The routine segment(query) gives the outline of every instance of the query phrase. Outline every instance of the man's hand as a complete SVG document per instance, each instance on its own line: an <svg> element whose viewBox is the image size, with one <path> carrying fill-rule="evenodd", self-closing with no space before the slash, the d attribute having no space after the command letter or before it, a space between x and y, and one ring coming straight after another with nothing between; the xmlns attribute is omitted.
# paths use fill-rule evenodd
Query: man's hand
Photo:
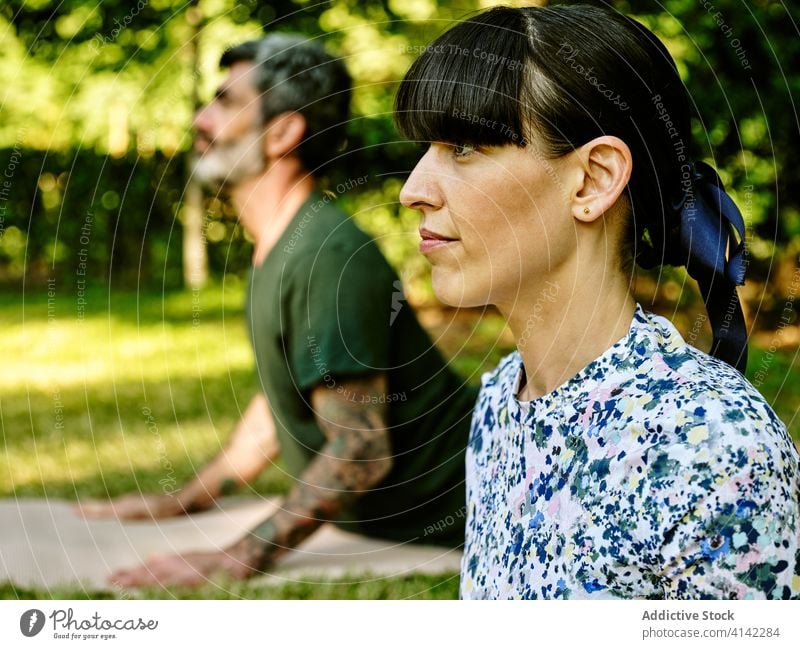
<svg viewBox="0 0 800 649"><path fill-rule="evenodd" d="M111 500L98 500L82 501L76 508L76 512L88 518L116 518L126 520L157 519L177 516L187 512L177 494L146 494L133 492Z"/></svg>
<svg viewBox="0 0 800 649"><path fill-rule="evenodd" d="M144 564L131 569L118 570L109 577L109 583L125 587L166 586L198 586L214 579L245 579L251 576L256 570L247 563L247 558L236 551L234 546L228 550L207 552L196 552L179 555L155 555Z"/></svg>

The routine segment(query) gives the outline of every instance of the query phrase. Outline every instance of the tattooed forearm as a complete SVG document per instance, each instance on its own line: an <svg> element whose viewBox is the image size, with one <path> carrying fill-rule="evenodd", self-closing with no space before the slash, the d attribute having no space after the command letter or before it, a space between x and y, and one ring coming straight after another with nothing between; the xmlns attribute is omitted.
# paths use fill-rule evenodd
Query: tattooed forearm
<svg viewBox="0 0 800 649"><path fill-rule="evenodd" d="M350 505L361 495L380 482L390 472L393 462L387 424L385 396L387 384L385 375L379 374L367 378L350 380L340 384L341 390L336 390L323 386L315 388L310 398L318 424L326 436L327 442L303 473L278 512L249 533L242 542L245 556L252 566L264 570L277 558L309 536L323 523L336 517L339 512Z"/></svg>
<svg viewBox="0 0 800 649"><path fill-rule="evenodd" d="M237 481L231 477L225 477L221 482L219 488L219 493L223 496L227 496L231 495L235 493L238 487Z"/></svg>

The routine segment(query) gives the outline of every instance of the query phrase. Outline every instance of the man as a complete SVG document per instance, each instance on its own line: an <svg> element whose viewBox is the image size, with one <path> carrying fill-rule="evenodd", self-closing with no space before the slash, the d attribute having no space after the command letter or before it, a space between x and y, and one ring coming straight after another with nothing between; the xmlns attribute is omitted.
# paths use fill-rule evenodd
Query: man
<svg viewBox="0 0 800 649"><path fill-rule="evenodd" d="M280 454L296 482L279 510L226 551L161 557L111 576L120 585L197 584L218 571L242 579L269 569L276 560L329 520L346 529L382 538L459 546L463 543L464 497L464 451L476 392L451 372L409 308L397 310L397 278L372 240L315 187L321 167L338 156L348 116L351 82L343 64L301 37L277 34L227 50L220 62L230 72L213 100L195 115L198 178L227 192L255 245L246 313L262 391L249 404L225 449L175 496L128 495L110 504L83 506L86 515L116 515L125 518L170 516L207 507L227 487L249 481Z"/></svg>

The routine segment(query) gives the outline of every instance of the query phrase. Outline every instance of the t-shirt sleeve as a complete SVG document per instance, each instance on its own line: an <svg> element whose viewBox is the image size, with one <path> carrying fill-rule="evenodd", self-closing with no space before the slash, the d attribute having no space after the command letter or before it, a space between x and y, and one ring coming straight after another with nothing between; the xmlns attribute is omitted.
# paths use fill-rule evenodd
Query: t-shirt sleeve
<svg viewBox="0 0 800 649"><path fill-rule="evenodd" d="M783 599L800 597L800 579L798 561L797 468L782 464L782 460L793 460L759 442L740 450L730 457L737 459L723 472L717 471L709 491L692 505L689 511L668 530L661 552L662 566L661 575L665 599ZM709 475L705 464L692 473L700 480Z"/></svg>
<svg viewBox="0 0 800 649"><path fill-rule="evenodd" d="M390 362L390 332L392 311L402 294L402 288L396 276L373 243L369 242L359 247L328 244L314 254L306 254L291 278L291 297L289 301L288 340L290 368L297 388L304 391L319 383L334 387L340 378L388 369Z"/></svg>

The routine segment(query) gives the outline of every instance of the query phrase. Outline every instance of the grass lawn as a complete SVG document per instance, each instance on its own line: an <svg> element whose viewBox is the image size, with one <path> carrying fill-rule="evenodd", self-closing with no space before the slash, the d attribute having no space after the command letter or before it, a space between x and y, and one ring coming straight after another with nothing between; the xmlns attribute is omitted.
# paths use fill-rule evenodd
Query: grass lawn
<svg viewBox="0 0 800 649"><path fill-rule="evenodd" d="M244 282L234 278L201 292L148 293L88 292L85 306L77 304L74 287L53 286L51 290L4 294L0 303L0 325L4 334L3 371L0 375L0 424L4 438L0 458L0 497L27 496L71 499L114 496L133 490L160 492L166 481L177 486L190 479L199 467L216 453L257 387L243 317ZM144 593L151 597L246 598L451 598L457 595L457 575L445 575L384 579L360 579L350 584L329 585L289 583L278 586L231 584L218 588ZM431 310L422 311L421 318L458 371L475 381L514 345L498 314ZM749 362L750 372L768 366L758 387L787 424L796 442L800 437L800 370L796 350L775 352L774 356L754 347ZM0 584L0 598L50 598L116 597L115 593L22 591ZM277 466L265 472L248 490L260 494L286 493L288 481Z"/></svg>
<svg viewBox="0 0 800 649"><path fill-rule="evenodd" d="M230 582L216 586L206 586L199 588L172 588L168 590L154 589L140 591L134 596L149 599L355 599L456 599L458 594L458 574L443 574L439 575L412 575L404 577L385 578L361 576L346 583L320 583L291 581L278 585L258 585L245 582ZM48 590L38 589L21 589L9 584L0 585L0 599L129 599L133 597L126 592L89 592L71 589Z"/></svg>

